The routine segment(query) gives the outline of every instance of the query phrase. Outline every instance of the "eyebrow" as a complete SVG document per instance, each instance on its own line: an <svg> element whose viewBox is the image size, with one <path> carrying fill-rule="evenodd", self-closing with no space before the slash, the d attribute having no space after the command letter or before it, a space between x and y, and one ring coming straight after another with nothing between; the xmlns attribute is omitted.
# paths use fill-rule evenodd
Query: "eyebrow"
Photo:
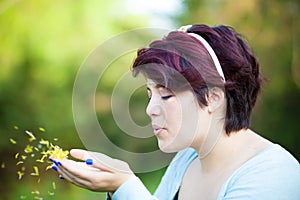
<svg viewBox="0 0 300 200"><path fill-rule="evenodd" d="M168 89L166 87L161 84L156 84L154 88L159 89L159 88L163 88ZM147 90L151 90L150 89L147 85Z"/></svg>

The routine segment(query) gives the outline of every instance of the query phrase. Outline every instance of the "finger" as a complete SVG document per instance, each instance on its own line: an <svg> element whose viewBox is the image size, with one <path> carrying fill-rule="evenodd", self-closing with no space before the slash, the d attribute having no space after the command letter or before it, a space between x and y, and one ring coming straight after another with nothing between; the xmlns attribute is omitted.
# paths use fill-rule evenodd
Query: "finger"
<svg viewBox="0 0 300 200"><path fill-rule="evenodd" d="M75 158L80 160L84 160L92 158L96 159L100 161L102 160L104 162L112 162L114 159L106 155L101 153L88 151L80 149L71 149L70 152L71 156Z"/></svg>
<svg viewBox="0 0 300 200"><path fill-rule="evenodd" d="M70 155L75 158L81 160L85 161L87 165L93 165L94 161L94 160L98 160L99 158L95 158L97 157L97 156L95 156L96 153L94 152L90 152L85 150L79 149L73 149L71 150L70 151ZM99 169L108 171L107 168L106 168L102 165L98 164L96 168L100 168ZM99 157L100 157L100 155L102 154L98 153L98 156ZM93 154L95 155L93 156L92 154Z"/></svg>
<svg viewBox="0 0 300 200"><path fill-rule="evenodd" d="M70 182L81 187L85 186L86 188L89 183L92 176L93 178L93 176L95 172L99 172L100 171L96 169L85 165L85 164L81 162L77 162L69 160L68 161L64 160L61 165L56 166L59 174L65 179Z"/></svg>
<svg viewBox="0 0 300 200"><path fill-rule="evenodd" d="M102 157L100 160L98 156L95 161L94 161L92 166L99 169L116 173L127 173L132 174L132 172L129 166L126 162L117 159L113 159L111 158L107 159L106 157Z"/></svg>
<svg viewBox="0 0 300 200"><path fill-rule="evenodd" d="M88 179L89 177L88 175L98 172L100 172L100 170L87 165L83 162L78 162L71 160L67 160L61 160L61 166L58 166L59 169L66 171L70 173L74 176L84 179Z"/></svg>
<svg viewBox="0 0 300 200"><path fill-rule="evenodd" d="M78 159L86 161L88 160L87 164L91 165L91 166L99 169L104 171L108 171L112 172L112 171L124 173L132 173L131 169L130 168L126 162L116 159L114 159L104 154L96 152L87 151L80 149L72 149L70 152L71 156Z"/></svg>
<svg viewBox="0 0 300 200"><path fill-rule="evenodd" d="M114 159L104 154L95 152L92 152L80 149L71 149L70 152L71 156L77 159L87 161L87 160L90 161L86 163L89 165L93 165L93 167L97 168L104 171L112 171L110 170L114 168L112 166L111 168Z"/></svg>
<svg viewBox="0 0 300 200"><path fill-rule="evenodd" d="M68 181L80 187L90 189L88 190L97 191L105 191L107 190L103 190L103 186L107 183L107 179L112 176L112 173L103 171L100 170L86 165L85 163L81 162L77 162L70 160L65 160L63 161L62 162L62 166L58 166L58 172Z"/></svg>
<svg viewBox="0 0 300 200"><path fill-rule="evenodd" d="M74 175L73 175L66 170L66 169L62 167L62 165L61 161L59 166L58 161L53 160L54 166L53 164L51 168L59 174L59 178L61 179L65 179L70 182L73 183L74 181Z"/></svg>
<svg viewBox="0 0 300 200"><path fill-rule="evenodd" d="M70 155L75 158L81 160L85 160L89 158L90 156L88 151L80 149L71 149L70 151Z"/></svg>
<svg viewBox="0 0 300 200"><path fill-rule="evenodd" d="M88 188L87 186L89 182L87 180L81 179L75 179L77 178L73 177L74 176L63 169L58 169L59 177L61 180L65 180L73 184L82 188Z"/></svg>

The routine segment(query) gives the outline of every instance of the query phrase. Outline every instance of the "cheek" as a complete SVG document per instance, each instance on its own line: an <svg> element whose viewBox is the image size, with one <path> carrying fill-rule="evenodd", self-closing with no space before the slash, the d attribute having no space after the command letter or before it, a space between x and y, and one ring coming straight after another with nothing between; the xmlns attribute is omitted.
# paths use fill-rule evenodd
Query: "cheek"
<svg viewBox="0 0 300 200"><path fill-rule="evenodd" d="M182 120L180 132L184 132L185 135L190 139L194 138L196 136L198 128L199 123L198 123L200 118L199 113L197 107L194 106L194 104L188 104L182 111Z"/></svg>
<svg viewBox="0 0 300 200"><path fill-rule="evenodd" d="M167 135L168 140L163 141L167 143L161 146L165 146L165 150L171 152L178 151L191 146L194 140L197 135L197 131L196 130L198 118L197 113L197 109L195 109L191 104L185 105L187 104L181 104L181 106L177 105L172 107L171 106L169 107L170 111L167 119L166 119L168 127L168 137Z"/></svg>
<svg viewBox="0 0 300 200"><path fill-rule="evenodd" d="M199 117L198 106L194 101L184 99L179 102L179 101L175 101L174 103L170 104L166 107L167 111L167 115L166 120L167 124L171 130L173 135L182 134L186 135L189 138L193 137L196 133L198 122ZM188 136L188 135L192 135L193 136Z"/></svg>
<svg viewBox="0 0 300 200"><path fill-rule="evenodd" d="M177 103L179 102L174 101L166 106L166 121L167 125L172 126L169 128L172 128L174 132L174 129L176 130L180 126L182 119L182 110L180 104Z"/></svg>
<svg viewBox="0 0 300 200"><path fill-rule="evenodd" d="M208 114L206 108L202 109L199 105L197 101L191 100L190 101L186 101L183 107L182 114L182 119L181 126L179 130L179 136L181 140L184 144L186 146L191 146L197 141L202 138L206 131L207 126L209 126L208 118Z"/></svg>

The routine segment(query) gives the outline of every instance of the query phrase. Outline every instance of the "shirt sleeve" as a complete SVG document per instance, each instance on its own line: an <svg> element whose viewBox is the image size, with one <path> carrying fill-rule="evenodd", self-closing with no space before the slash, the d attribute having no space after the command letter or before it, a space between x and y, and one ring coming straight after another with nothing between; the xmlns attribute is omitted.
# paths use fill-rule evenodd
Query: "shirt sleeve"
<svg viewBox="0 0 300 200"><path fill-rule="evenodd" d="M116 190L112 196L112 200L158 200L156 197L151 195L151 194L144 185L141 180L137 177L132 177L124 183Z"/></svg>

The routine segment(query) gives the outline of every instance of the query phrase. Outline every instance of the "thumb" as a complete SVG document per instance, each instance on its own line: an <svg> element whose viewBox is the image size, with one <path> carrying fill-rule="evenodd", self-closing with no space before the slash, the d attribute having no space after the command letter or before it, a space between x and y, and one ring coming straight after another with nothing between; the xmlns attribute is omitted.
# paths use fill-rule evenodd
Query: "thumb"
<svg viewBox="0 0 300 200"><path fill-rule="evenodd" d="M107 171L112 171L110 172L116 171L114 172L128 173L132 173L129 166L126 162L116 159L114 159L104 154L96 152L92 152L80 149L71 149L70 152L71 156L77 159L85 161L88 159L92 159L92 161L91 165L96 168Z"/></svg>
<svg viewBox="0 0 300 200"><path fill-rule="evenodd" d="M87 159L91 157L88 151L80 149L71 149L70 151L70 155L75 158L81 160L85 161Z"/></svg>
<svg viewBox="0 0 300 200"><path fill-rule="evenodd" d="M82 149L71 149L70 151L70 155L74 158L78 159L79 160L85 161L87 165L89 165L92 167L97 168L104 171L110 171L108 166L110 165L111 164L105 164L111 162L112 158L109 157L103 154L98 153L94 152L87 151ZM102 158L104 157L105 159ZM105 165L109 165L107 166Z"/></svg>
<svg viewBox="0 0 300 200"><path fill-rule="evenodd" d="M92 159L97 162L103 163L107 163L110 164L114 162L116 160L106 155L101 153L88 151L80 149L73 149L71 150L70 151L70 155L75 158L81 160L86 161L88 159Z"/></svg>

